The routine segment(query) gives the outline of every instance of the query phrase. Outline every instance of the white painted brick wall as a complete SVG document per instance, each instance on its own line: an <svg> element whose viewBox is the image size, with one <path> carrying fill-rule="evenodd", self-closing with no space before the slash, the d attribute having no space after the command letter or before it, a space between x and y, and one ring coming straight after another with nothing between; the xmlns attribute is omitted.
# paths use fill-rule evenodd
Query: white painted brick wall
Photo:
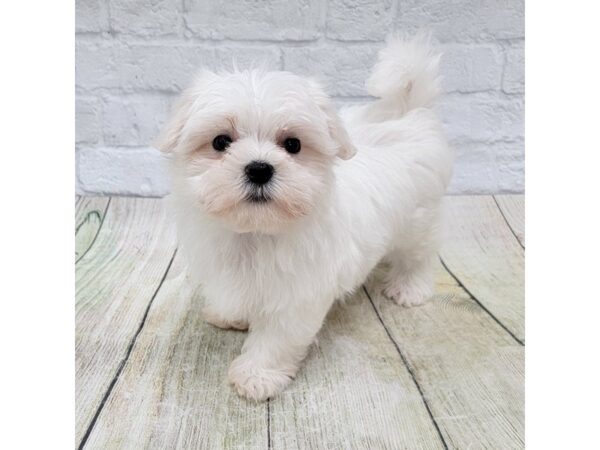
<svg viewBox="0 0 600 450"><path fill-rule="evenodd" d="M443 52L442 69L446 94L437 105L446 127L457 157L451 193L523 192L524 184L523 131L524 48L523 0L170 0L76 0L76 134L77 192L87 194L111 194L161 196L169 192L163 158L151 146L176 96L189 82L199 67L228 68L235 61L242 68L256 64L319 76L338 105L367 101L364 82L385 36L393 30L411 32L423 28L431 29Z"/></svg>

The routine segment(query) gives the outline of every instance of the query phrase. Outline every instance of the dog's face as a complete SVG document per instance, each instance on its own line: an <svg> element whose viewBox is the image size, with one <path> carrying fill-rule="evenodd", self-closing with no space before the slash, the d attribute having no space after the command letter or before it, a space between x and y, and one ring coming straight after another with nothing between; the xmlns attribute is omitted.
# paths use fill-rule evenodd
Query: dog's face
<svg viewBox="0 0 600 450"><path fill-rule="evenodd" d="M226 226L237 232L253 232L278 233L293 221L309 214L327 191L332 180L332 168L336 158L348 159L354 155L355 151L328 98L316 83L285 72L263 72L254 71L221 75L205 72L184 95L159 140L158 147L174 157L176 183L194 198L196 205L212 216L221 219Z"/></svg>

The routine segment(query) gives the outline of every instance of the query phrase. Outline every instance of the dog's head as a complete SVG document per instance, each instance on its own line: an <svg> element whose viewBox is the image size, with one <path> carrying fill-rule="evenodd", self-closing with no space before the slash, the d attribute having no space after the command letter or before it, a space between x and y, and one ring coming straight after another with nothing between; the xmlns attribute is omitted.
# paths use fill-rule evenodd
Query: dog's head
<svg viewBox="0 0 600 450"><path fill-rule="evenodd" d="M170 120L163 131L157 146L161 151L172 154L174 160L176 183L195 199L198 206L236 232L255 232L276 233L282 231L292 221L309 214L328 191L332 180L332 168L337 158L348 159L354 155L355 150L329 99L317 83L285 72L269 72L251 71L219 75L209 72L202 73L192 87L184 93Z"/></svg>

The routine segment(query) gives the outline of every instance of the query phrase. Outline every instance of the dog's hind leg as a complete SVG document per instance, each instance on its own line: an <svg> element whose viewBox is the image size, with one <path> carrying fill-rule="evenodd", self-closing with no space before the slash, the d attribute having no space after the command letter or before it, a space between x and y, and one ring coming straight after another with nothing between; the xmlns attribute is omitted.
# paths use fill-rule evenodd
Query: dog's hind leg
<svg viewBox="0 0 600 450"><path fill-rule="evenodd" d="M209 305L203 309L203 315L206 322L216 327L224 329L232 329L244 331L248 330L248 322L244 320L240 319L229 319L223 316L215 309Z"/></svg>
<svg viewBox="0 0 600 450"><path fill-rule="evenodd" d="M385 278L383 294L399 305L408 306L415 306L420 305L434 295L434 271L439 245L438 219L430 217L427 222L419 224L416 232L407 243L405 239L387 255L386 260L392 265Z"/></svg>
<svg viewBox="0 0 600 450"><path fill-rule="evenodd" d="M409 261L403 253L399 252L394 252L390 256L391 267L385 279L383 294L399 305L410 307L411 306L417 306L422 304L433 295L433 266L431 258L417 262Z"/></svg>

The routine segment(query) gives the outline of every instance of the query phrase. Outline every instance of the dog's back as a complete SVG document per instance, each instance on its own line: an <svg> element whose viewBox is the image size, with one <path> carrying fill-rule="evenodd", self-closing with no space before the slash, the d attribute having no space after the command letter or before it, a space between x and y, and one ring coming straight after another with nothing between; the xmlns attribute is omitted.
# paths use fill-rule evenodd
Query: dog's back
<svg viewBox="0 0 600 450"><path fill-rule="evenodd" d="M340 115L358 152L354 158L339 165L338 174L340 178L349 180L348 188L377 185L377 190L393 197L387 199L391 210L414 209L411 205L437 204L444 193L451 178L453 158L441 123L431 106L442 90L439 74L439 61L441 55L433 51L428 35L422 34L406 42L396 35L390 37L386 46L379 53L379 58L366 84L368 92L377 99L367 104L342 108Z"/></svg>

